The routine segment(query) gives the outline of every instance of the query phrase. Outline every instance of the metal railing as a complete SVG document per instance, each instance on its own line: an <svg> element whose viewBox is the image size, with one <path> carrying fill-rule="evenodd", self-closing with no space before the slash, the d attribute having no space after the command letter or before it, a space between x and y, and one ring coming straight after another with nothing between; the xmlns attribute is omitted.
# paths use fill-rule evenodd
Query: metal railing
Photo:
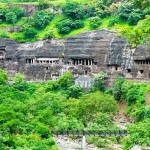
<svg viewBox="0 0 150 150"><path fill-rule="evenodd" d="M52 135L53 134L57 136L61 135L62 136L79 136L77 137L86 136L97 136L101 137L112 136L120 136L124 137L122 136L127 136L130 134L126 131L128 130L79 130L81 131L77 130L54 130L56 131L52 131Z"/></svg>

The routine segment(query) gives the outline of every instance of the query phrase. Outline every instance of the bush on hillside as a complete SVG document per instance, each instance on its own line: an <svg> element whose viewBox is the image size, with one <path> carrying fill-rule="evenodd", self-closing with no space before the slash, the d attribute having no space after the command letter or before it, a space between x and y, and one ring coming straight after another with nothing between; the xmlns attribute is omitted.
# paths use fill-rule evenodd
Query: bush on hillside
<svg viewBox="0 0 150 150"><path fill-rule="evenodd" d="M0 85L5 84L8 82L8 76L6 72L4 70L0 69Z"/></svg>
<svg viewBox="0 0 150 150"><path fill-rule="evenodd" d="M6 19L7 24L8 23L12 23L13 24L17 22L17 17L15 13L13 12L10 12L6 13L5 17Z"/></svg>
<svg viewBox="0 0 150 150"><path fill-rule="evenodd" d="M49 31L49 32L45 34L45 38L50 39L54 38L54 35L52 31Z"/></svg>
<svg viewBox="0 0 150 150"><path fill-rule="evenodd" d="M124 147L124 150L129 150L136 144L142 146L150 146L150 142L149 144L150 140L150 118L149 118L145 119L145 120L135 124L129 126L128 129L128 130L130 134L130 136L126 138L125 139L123 143Z"/></svg>
<svg viewBox="0 0 150 150"><path fill-rule="evenodd" d="M90 18L89 19L90 23L90 27L94 29L98 28L102 23L101 19L98 17L92 17Z"/></svg>
<svg viewBox="0 0 150 150"><path fill-rule="evenodd" d="M39 29L43 28L53 19L53 15L50 13L44 10L40 10L42 11L37 11L34 15L32 21L33 19L33 26Z"/></svg>
<svg viewBox="0 0 150 150"><path fill-rule="evenodd" d="M129 3L122 3L119 7L117 12L116 13L116 18L118 16L119 19L124 21L128 20L128 18L131 12L133 12L134 7L133 4Z"/></svg>
<svg viewBox="0 0 150 150"><path fill-rule="evenodd" d="M141 13L139 12L131 12L128 18L128 21L129 25L136 25L141 18Z"/></svg>
<svg viewBox="0 0 150 150"><path fill-rule="evenodd" d="M118 23L119 23L119 19L117 18L114 19L110 21L109 20L109 25L107 26L111 27Z"/></svg>
<svg viewBox="0 0 150 150"><path fill-rule="evenodd" d="M73 76L71 72L67 72L69 73L65 73L62 77L59 78L58 82L63 89L67 89L69 87L73 85Z"/></svg>
<svg viewBox="0 0 150 150"><path fill-rule="evenodd" d="M26 15L26 11L22 8L17 6L13 6L15 7L9 8L9 11L11 11L15 13L17 17L17 19L18 19Z"/></svg>
<svg viewBox="0 0 150 150"><path fill-rule="evenodd" d="M106 83L107 74L103 72L101 72L95 77L93 86L90 88L90 92L99 91L103 91L104 92L105 91L105 87Z"/></svg>
<svg viewBox="0 0 150 150"><path fill-rule="evenodd" d="M83 120L84 124L86 124L93 120L94 116L99 112L106 113L112 113L116 112L117 108L116 107L116 102L113 97L112 97L109 95L104 94L100 92L97 92L93 93L87 94L81 97L80 100L78 104L78 109L77 107L78 113L77 111L78 117L78 118Z"/></svg>
<svg viewBox="0 0 150 150"><path fill-rule="evenodd" d="M78 20L79 19L80 20L84 18L85 16L85 12L82 6L79 4L75 2L70 2L66 4L62 7L62 10L65 16L66 15L68 17L72 18L74 20Z"/></svg>
<svg viewBox="0 0 150 150"><path fill-rule="evenodd" d="M47 0L38 0L38 7L40 10L45 9L49 7L49 1Z"/></svg>
<svg viewBox="0 0 150 150"><path fill-rule="evenodd" d="M122 89L124 81L125 81L123 77L118 75L117 75L113 83L113 94L114 98L118 101L122 101L123 92Z"/></svg>
<svg viewBox="0 0 150 150"><path fill-rule="evenodd" d="M35 28L31 27L28 27L24 28L24 34L25 38L35 38L35 37L37 34L37 30Z"/></svg>
<svg viewBox="0 0 150 150"><path fill-rule="evenodd" d="M0 16L2 21L5 22L6 21L8 23L12 23L13 24L17 22L21 17L25 16L25 12L26 13L24 9L16 6L13 7L4 9L1 9L0 12Z"/></svg>
<svg viewBox="0 0 150 150"><path fill-rule="evenodd" d="M129 25L136 25L138 22L142 17L142 11L139 9L135 8L133 4L131 3L122 3L118 9L118 11L116 13L116 18L117 16L120 20L124 21L128 21Z"/></svg>
<svg viewBox="0 0 150 150"><path fill-rule="evenodd" d="M60 21L57 25L58 31L60 34L65 34L70 32L71 30L80 28L84 27L84 23L80 20L77 20L68 19Z"/></svg>

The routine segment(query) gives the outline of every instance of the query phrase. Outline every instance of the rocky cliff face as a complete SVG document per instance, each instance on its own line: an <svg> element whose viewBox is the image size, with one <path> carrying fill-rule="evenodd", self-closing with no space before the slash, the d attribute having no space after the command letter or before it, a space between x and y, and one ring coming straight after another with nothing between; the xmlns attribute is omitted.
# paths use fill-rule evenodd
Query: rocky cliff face
<svg viewBox="0 0 150 150"><path fill-rule="evenodd" d="M4 69L9 73L12 78L16 72L20 72L25 74L27 81L43 81L51 79L57 80L63 73L69 71L73 72L75 78L85 75L91 78L93 75L103 71L107 73L109 78L112 79L115 74L120 74L130 79L136 79L142 81L150 81L150 44L144 45L139 47L135 49L131 49L129 44L126 41L126 40L118 36L116 32L109 31L105 29L93 31L83 33L73 37L70 37L64 40L48 40L40 41L33 43L17 43L16 41L8 39L0 39L0 67ZM92 85L88 82L92 80L87 80L87 83L81 83L84 85Z"/></svg>

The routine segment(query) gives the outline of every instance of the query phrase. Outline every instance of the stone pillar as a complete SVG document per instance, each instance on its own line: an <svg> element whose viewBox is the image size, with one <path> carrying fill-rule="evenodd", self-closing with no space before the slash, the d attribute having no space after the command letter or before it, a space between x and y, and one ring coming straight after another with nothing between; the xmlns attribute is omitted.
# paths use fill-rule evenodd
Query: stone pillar
<svg viewBox="0 0 150 150"><path fill-rule="evenodd" d="M91 60L89 60L89 65L91 65Z"/></svg>
<svg viewBox="0 0 150 150"><path fill-rule="evenodd" d="M82 138L81 149L84 150L86 149L86 140L84 135Z"/></svg>
<svg viewBox="0 0 150 150"><path fill-rule="evenodd" d="M82 65L84 65L84 59L82 59Z"/></svg>

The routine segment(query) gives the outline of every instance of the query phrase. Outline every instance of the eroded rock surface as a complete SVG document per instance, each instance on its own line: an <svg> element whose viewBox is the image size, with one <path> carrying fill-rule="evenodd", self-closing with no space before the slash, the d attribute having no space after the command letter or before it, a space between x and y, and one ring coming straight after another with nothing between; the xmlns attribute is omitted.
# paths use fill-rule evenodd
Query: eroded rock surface
<svg viewBox="0 0 150 150"><path fill-rule="evenodd" d="M36 82L49 80L51 79L56 80L65 72L70 71L73 73L75 80L79 78L84 80L77 83L80 84L84 87L91 85L91 83L85 81L85 79L80 76L88 76L92 77L102 71L108 73L108 81L111 81L116 74L122 74L125 78L133 80L150 82L150 44L146 44L138 47L136 49L132 49L125 39L122 38L115 32L104 29L101 30L86 32L79 34L79 35L62 40L46 40L40 41L33 43L19 43L13 40L9 39L0 39L0 68L5 69L9 74L12 79L16 72L20 72L24 74L27 80Z"/></svg>

